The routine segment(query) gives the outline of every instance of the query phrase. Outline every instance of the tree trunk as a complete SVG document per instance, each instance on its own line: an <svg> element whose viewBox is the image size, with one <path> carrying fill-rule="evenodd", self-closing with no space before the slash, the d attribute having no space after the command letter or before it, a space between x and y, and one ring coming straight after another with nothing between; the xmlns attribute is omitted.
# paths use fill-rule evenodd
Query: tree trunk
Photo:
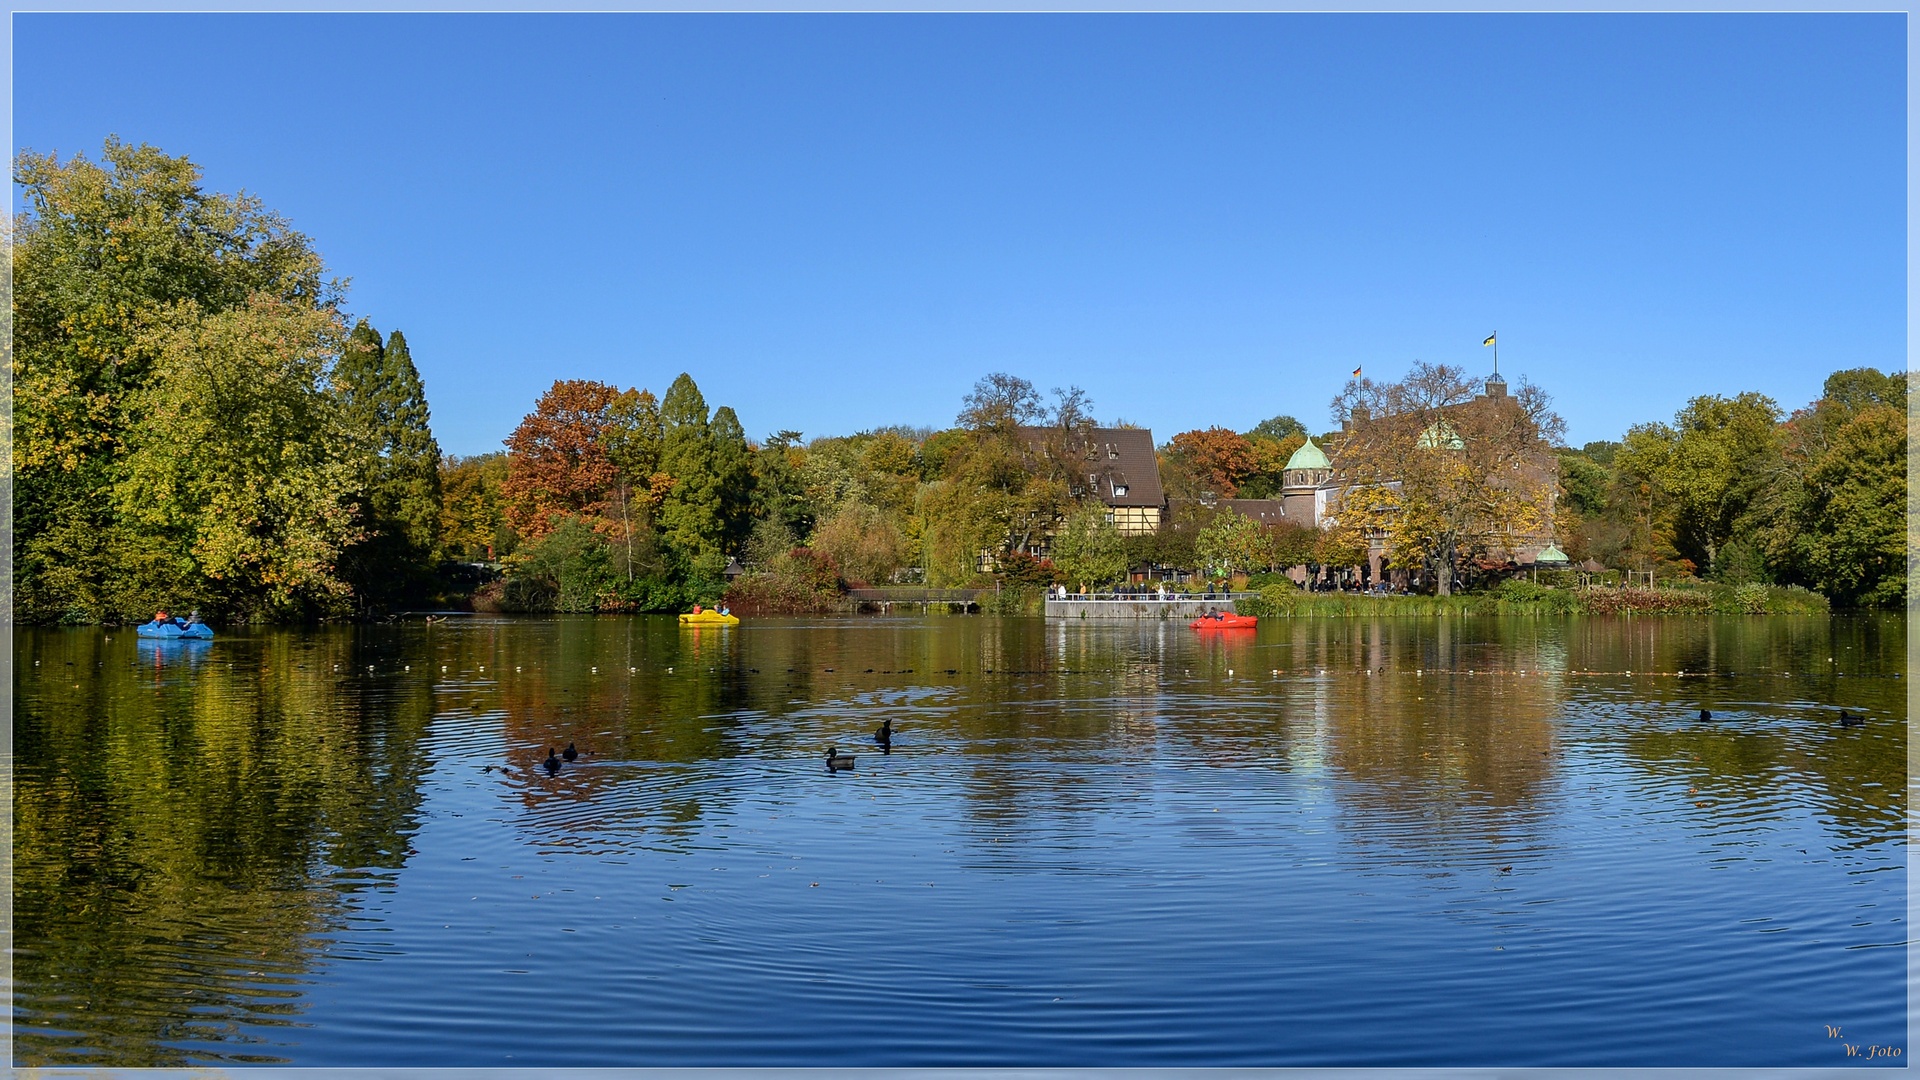
<svg viewBox="0 0 1920 1080"><path fill-rule="evenodd" d="M632 531L628 513L630 488L624 484L620 487L621 497L621 506L623 529L625 535L626 557L626 575L629 582L633 581L632 564Z"/></svg>
<svg viewBox="0 0 1920 1080"><path fill-rule="evenodd" d="M1453 573L1453 568L1450 560L1442 559L1437 561L1436 568L1436 595L1443 597L1450 596Z"/></svg>

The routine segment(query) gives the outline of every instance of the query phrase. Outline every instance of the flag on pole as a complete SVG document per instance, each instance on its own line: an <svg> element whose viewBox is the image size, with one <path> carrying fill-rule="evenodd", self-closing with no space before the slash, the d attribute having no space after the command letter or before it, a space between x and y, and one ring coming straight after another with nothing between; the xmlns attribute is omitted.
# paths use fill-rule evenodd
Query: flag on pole
<svg viewBox="0 0 1920 1080"><path fill-rule="evenodd" d="M1362 367L1356 367L1352 373L1352 377L1357 378L1361 377Z"/></svg>
<svg viewBox="0 0 1920 1080"><path fill-rule="evenodd" d="M1483 342L1483 347L1494 345L1496 341L1497 334L1490 334Z"/></svg>

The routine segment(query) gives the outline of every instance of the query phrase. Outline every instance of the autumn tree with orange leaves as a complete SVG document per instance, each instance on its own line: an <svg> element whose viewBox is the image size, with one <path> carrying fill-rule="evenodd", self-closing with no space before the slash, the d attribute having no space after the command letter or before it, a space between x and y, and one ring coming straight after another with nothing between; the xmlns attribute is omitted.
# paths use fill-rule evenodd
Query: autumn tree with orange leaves
<svg viewBox="0 0 1920 1080"><path fill-rule="evenodd" d="M510 452L508 477L502 486L509 524L527 541L536 541L556 528L564 516L596 516L606 507L609 492L619 475L605 439L612 410L622 395L614 386L591 380L559 380L539 399L534 412L525 417L506 442Z"/></svg>
<svg viewBox="0 0 1920 1080"><path fill-rule="evenodd" d="M1163 481L1175 497L1196 498L1209 493L1220 498L1235 498L1242 481L1254 470L1256 463L1251 444L1244 436L1225 428L1212 428L1182 432L1173 437L1166 449L1166 464L1172 467L1163 471Z"/></svg>

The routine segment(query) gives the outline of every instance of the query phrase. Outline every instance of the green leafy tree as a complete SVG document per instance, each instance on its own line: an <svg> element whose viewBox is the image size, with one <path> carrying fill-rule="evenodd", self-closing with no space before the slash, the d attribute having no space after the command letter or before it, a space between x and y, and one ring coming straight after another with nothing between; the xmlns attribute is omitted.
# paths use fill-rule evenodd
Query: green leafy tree
<svg viewBox="0 0 1920 1080"><path fill-rule="evenodd" d="M1800 526L1794 547L1813 586L1841 604L1874 607L1897 607L1906 596L1908 430L1905 415L1888 405L1873 404L1861 409L1837 430L1832 450L1809 472L1806 496L1796 515Z"/></svg>
<svg viewBox="0 0 1920 1080"><path fill-rule="evenodd" d="M620 548L622 568L627 582L633 581L650 547L658 508L672 485L672 479L659 468L665 438L657 400L649 391L628 389L612 400L599 439L616 474L608 493L604 533Z"/></svg>
<svg viewBox="0 0 1920 1080"><path fill-rule="evenodd" d="M1763 394L1743 393L1732 399L1715 396L1694 397L1677 416L1661 482L1671 501L1673 543L1677 550L1703 572L1710 572L1721 548L1742 529L1743 520L1763 490L1783 468L1779 407Z"/></svg>
<svg viewBox="0 0 1920 1080"><path fill-rule="evenodd" d="M1317 572L1320 533L1311 526L1284 521L1268 529L1268 558L1272 566L1283 568L1303 566Z"/></svg>
<svg viewBox="0 0 1920 1080"><path fill-rule="evenodd" d="M1282 442L1291 439L1298 439L1303 444L1308 434L1304 424L1290 415L1280 415L1261 422L1245 434L1247 439L1265 439L1277 442Z"/></svg>
<svg viewBox="0 0 1920 1080"><path fill-rule="evenodd" d="M519 605L531 610L551 610L564 613L590 613L614 601L617 579L608 542L587 520L576 516L562 516L555 527L528 548L513 570L513 578L534 585L525 595L545 597L546 605L530 603Z"/></svg>
<svg viewBox="0 0 1920 1080"><path fill-rule="evenodd" d="M372 450L326 385L328 368L338 353L342 329L331 311L259 297L245 306L202 317L190 307L177 309L175 325L151 330L144 340L154 360L152 376L133 401L141 422L115 494L120 515L138 541L116 561L131 570L119 610L129 614L151 608L155 597L179 603L198 595L233 617L276 620L336 612L351 603L352 589L335 571L342 549L364 536L355 508Z"/></svg>
<svg viewBox="0 0 1920 1080"><path fill-rule="evenodd" d="M254 198L205 192L199 169L187 159L108 138L99 163L81 155L65 160L24 150L15 157L14 177L27 208L19 220L13 243L13 435L16 613L25 620L51 618L76 609L99 617L133 571L121 556L147 561L151 547L135 526L120 520L114 491L126 478L127 456L136 449L144 421L138 400L153 379L159 345L185 309L207 316L244 306L256 295L313 311L331 308L341 293L307 238Z"/></svg>
<svg viewBox="0 0 1920 1080"><path fill-rule="evenodd" d="M753 490L755 481L753 452L735 412L730 406L722 406L715 410L710 427L712 454L711 462L717 498L720 529L716 540L722 553L730 556L738 554L744 547L753 530Z"/></svg>
<svg viewBox="0 0 1920 1080"><path fill-rule="evenodd" d="M1125 573L1128 565L1127 552L1118 531L1101 504L1091 501L1084 504L1066 520L1052 539L1051 560L1055 569L1069 581L1084 588L1094 588L1114 582Z"/></svg>
<svg viewBox="0 0 1920 1080"><path fill-rule="evenodd" d="M1196 542L1196 552L1202 562L1214 576L1226 576L1267 568L1272 557L1271 539L1259 523L1232 510L1225 510L1216 516L1212 523L1200 532Z"/></svg>
<svg viewBox="0 0 1920 1080"><path fill-rule="evenodd" d="M1757 547L1764 553L1768 572L1777 580L1816 588L1841 605L1891 606L1906 592L1906 566L1896 555L1905 545L1906 472L1903 465L1906 443L1906 374L1886 376L1870 369L1854 369L1830 375L1820 400L1794 414L1782 427L1784 464L1743 522Z"/></svg>
<svg viewBox="0 0 1920 1080"><path fill-rule="evenodd" d="M958 419L965 438L942 441L945 476L916 495L923 555L933 584L958 583L977 575L983 558L995 559L1013 551L1029 552L1041 543L1073 502L1065 472L1066 439L1049 439L1036 451L1022 440L1021 427L1048 417L1039 393L1025 380L1001 372L982 377L965 399ZM1072 397L1071 413L1084 409L1084 397L1061 391L1062 404Z"/></svg>

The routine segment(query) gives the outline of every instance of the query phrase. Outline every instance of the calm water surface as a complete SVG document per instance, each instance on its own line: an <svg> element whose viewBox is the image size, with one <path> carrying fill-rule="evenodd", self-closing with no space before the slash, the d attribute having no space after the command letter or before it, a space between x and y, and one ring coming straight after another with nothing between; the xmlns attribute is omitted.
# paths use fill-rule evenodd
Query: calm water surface
<svg viewBox="0 0 1920 1080"><path fill-rule="evenodd" d="M1180 625L951 618L756 621L728 631L683 631L667 619L475 619L445 625L230 633L212 644L138 642L129 630L20 630L15 651L17 1064L290 1063L300 1065L1856 1065L1873 1045L1905 1048L1905 623L1897 617L1271 621L1256 632L1192 633ZM554 777L538 762L570 739L586 752ZM826 772L829 744L858 754L853 773ZM890 717L899 737L883 756L870 733ZM1865 727L1837 726L1840 706L1869 714Z"/></svg>

